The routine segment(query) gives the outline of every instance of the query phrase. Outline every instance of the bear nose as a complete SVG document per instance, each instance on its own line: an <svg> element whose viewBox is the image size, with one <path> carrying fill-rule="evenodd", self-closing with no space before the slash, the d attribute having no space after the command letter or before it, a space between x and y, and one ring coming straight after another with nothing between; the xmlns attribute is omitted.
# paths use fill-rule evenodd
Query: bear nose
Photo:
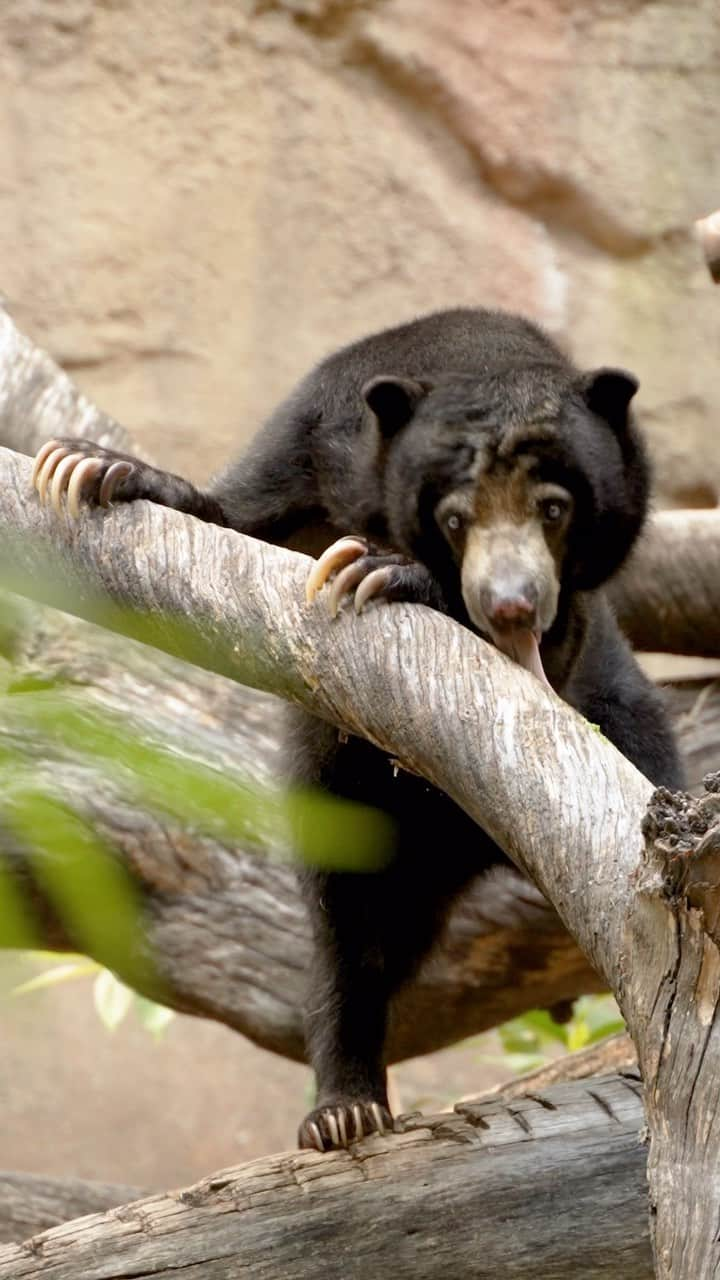
<svg viewBox="0 0 720 1280"><path fill-rule="evenodd" d="M500 592L489 589L483 592L483 610L488 620L494 629L499 630L514 628L526 628L532 631L536 626L537 603L537 592L528 584L521 589L508 592Z"/></svg>

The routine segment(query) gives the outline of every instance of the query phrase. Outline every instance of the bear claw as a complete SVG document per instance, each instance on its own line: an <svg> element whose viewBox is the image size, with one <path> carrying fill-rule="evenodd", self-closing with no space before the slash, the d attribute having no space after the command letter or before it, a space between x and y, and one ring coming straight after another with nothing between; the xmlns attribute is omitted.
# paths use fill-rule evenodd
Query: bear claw
<svg viewBox="0 0 720 1280"><path fill-rule="evenodd" d="M356 614L360 614L368 600L383 593L390 584L393 573L393 567L381 567L373 570L363 578L355 593L354 606Z"/></svg>
<svg viewBox="0 0 720 1280"><path fill-rule="evenodd" d="M312 1122L308 1125L308 1130L318 1151L323 1152L325 1149L321 1133L319 1127L316 1123Z"/></svg>
<svg viewBox="0 0 720 1280"><path fill-rule="evenodd" d="M33 487L37 488L38 476L46 461L50 454L61 447L57 440L51 439L44 444L38 451L35 456L33 466L31 481Z"/></svg>
<svg viewBox="0 0 720 1280"><path fill-rule="evenodd" d="M86 457L73 468L73 472L67 487L67 508L70 515L76 519L80 514L80 505L85 485L97 477L102 468L102 462L99 458L91 457Z"/></svg>
<svg viewBox="0 0 720 1280"><path fill-rule="evenodd" d="M130 475L134 469L133 464L125 461L116 461L111 464L102 480L98 500L100 505L105 507L109 506L118 485Z"/></svg>
<svg viewBox="0 0 720 1280"><path fill-rule="evenodd" d="M55 463L49 485L49 494L50 504L56 512L60 513L62 509L61 504L62 494L66 488L74 466L83 459L82 453L63 451L63 456ZM52 459L56 455L51 455Z"/></svg>
<svg viewBox="0 0 720 1280"><path fill-rule="evenodd" d="M40 497L41 503L45 504L48 494L48 488L59 463L73 451L69 448L56 441L50 441L41 449L36 457L33 469L32 482Z"/></svg>
<svg viewBox="0 0 720 1280"><path fill-rule="evenodd" d="M308 604L312 603L316 596L331 576L367 553L367 544L356 537L348 536L338 540L325 550L315 563L306 581L306 600Z"/></svg>
<svg viewBox="0 0 720 1280"><path fill-rule="evenodd" d="M45 443L36 454L32 474L32 483L43 505L49 500L55 511L61 513L63 493L66 497L68 514L75 518L79 517L82 500L90 497L89 489L94 485L98 492L91 494L101 506L107 507L113 499L117 487L132 474L135 468L131 460L114 459L99 447L97 453L89 451L97 447L86 441L79 441L74 449L72 440L65 442L54 439Z"/></svg>
<svg viewBox="0 0 720 1280"><path fill-rule="evenodd" d="M359 1103L338 1103L332 1106L319 1107L307 1117L301 1126L299 1134L299 1146L323 1152L346 1147L374 1132L384 1136L392 1131L393 1123L389 1111L377 1101Z"/></svg>

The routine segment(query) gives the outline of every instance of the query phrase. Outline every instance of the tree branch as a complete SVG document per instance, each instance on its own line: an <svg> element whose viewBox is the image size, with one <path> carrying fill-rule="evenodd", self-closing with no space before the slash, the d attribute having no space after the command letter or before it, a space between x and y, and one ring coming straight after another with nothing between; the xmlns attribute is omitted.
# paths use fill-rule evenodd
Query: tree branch
<svg viewBox="0 0 720 1280"><path fill-rule="evenodd" d="M668 511L655 515L624 570L611 585L610 594L623 630L636 648L707 657L720 657L720 613L718 606L717 564L720 558L720 509Z"/></svg>

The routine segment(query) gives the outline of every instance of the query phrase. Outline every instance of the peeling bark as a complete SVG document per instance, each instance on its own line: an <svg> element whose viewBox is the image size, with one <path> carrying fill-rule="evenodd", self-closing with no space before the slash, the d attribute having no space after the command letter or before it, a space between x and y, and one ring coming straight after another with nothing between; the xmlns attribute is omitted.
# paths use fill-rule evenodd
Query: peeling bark
<svg viewBox="0 0 720 1280"><path fill-rule="evenodd" d="M646 1113L652 1139L648 1167L657 1276L662 1277L714 1277L720 1275L720 1240L718 1236L720 1117L717 1101L720 1070L720 955L718 947L720 908L720 772L706 778L706 794L697 800L660 790L654 794L644 825L646 847L636 875L636 892L626 917L626 956L651 947L654 963L627 969L624 1002L628 1025L636 1043L645 1086Z"/></svg>

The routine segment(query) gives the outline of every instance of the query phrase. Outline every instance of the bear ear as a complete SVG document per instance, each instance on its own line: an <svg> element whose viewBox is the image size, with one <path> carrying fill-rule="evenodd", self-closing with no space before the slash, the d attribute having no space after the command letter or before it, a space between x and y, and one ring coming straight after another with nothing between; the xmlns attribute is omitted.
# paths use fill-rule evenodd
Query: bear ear
<svg viewBox="0 0 720 1280"><path fill-rule="evenodd" d="M625 370L613 368L601 368L586 374L582 381L581 391L586 404L593 413L602 418L617 432L622 432L627 425L629 405L640 385L636 377Z"/></svg>
<svg viewBox="0 0 720 1280"><path fill-rule="evenodd" d="M386 438L391 438L409 422L415 412L417 406L427 393L428 388L408 377L379 375L369 380L362 388L361 395L377 418L381 433Z"/></svg>
<svg viewBox="0 0 720 1280"><path fill-rule="evenodd" d="M600 450L590 448L586 455L584 471L587 488L587 501L581 505L574 548L574 580L578 589L594 589L611 577L623 563L639 534L647 512L650 472L644 444L629 411L630 402L638 388L638 379L621 369L602 368L584 376L580 389L588 409L605 423L612 433L618 455L613 459L613 440L606 437Z"/></svg>

